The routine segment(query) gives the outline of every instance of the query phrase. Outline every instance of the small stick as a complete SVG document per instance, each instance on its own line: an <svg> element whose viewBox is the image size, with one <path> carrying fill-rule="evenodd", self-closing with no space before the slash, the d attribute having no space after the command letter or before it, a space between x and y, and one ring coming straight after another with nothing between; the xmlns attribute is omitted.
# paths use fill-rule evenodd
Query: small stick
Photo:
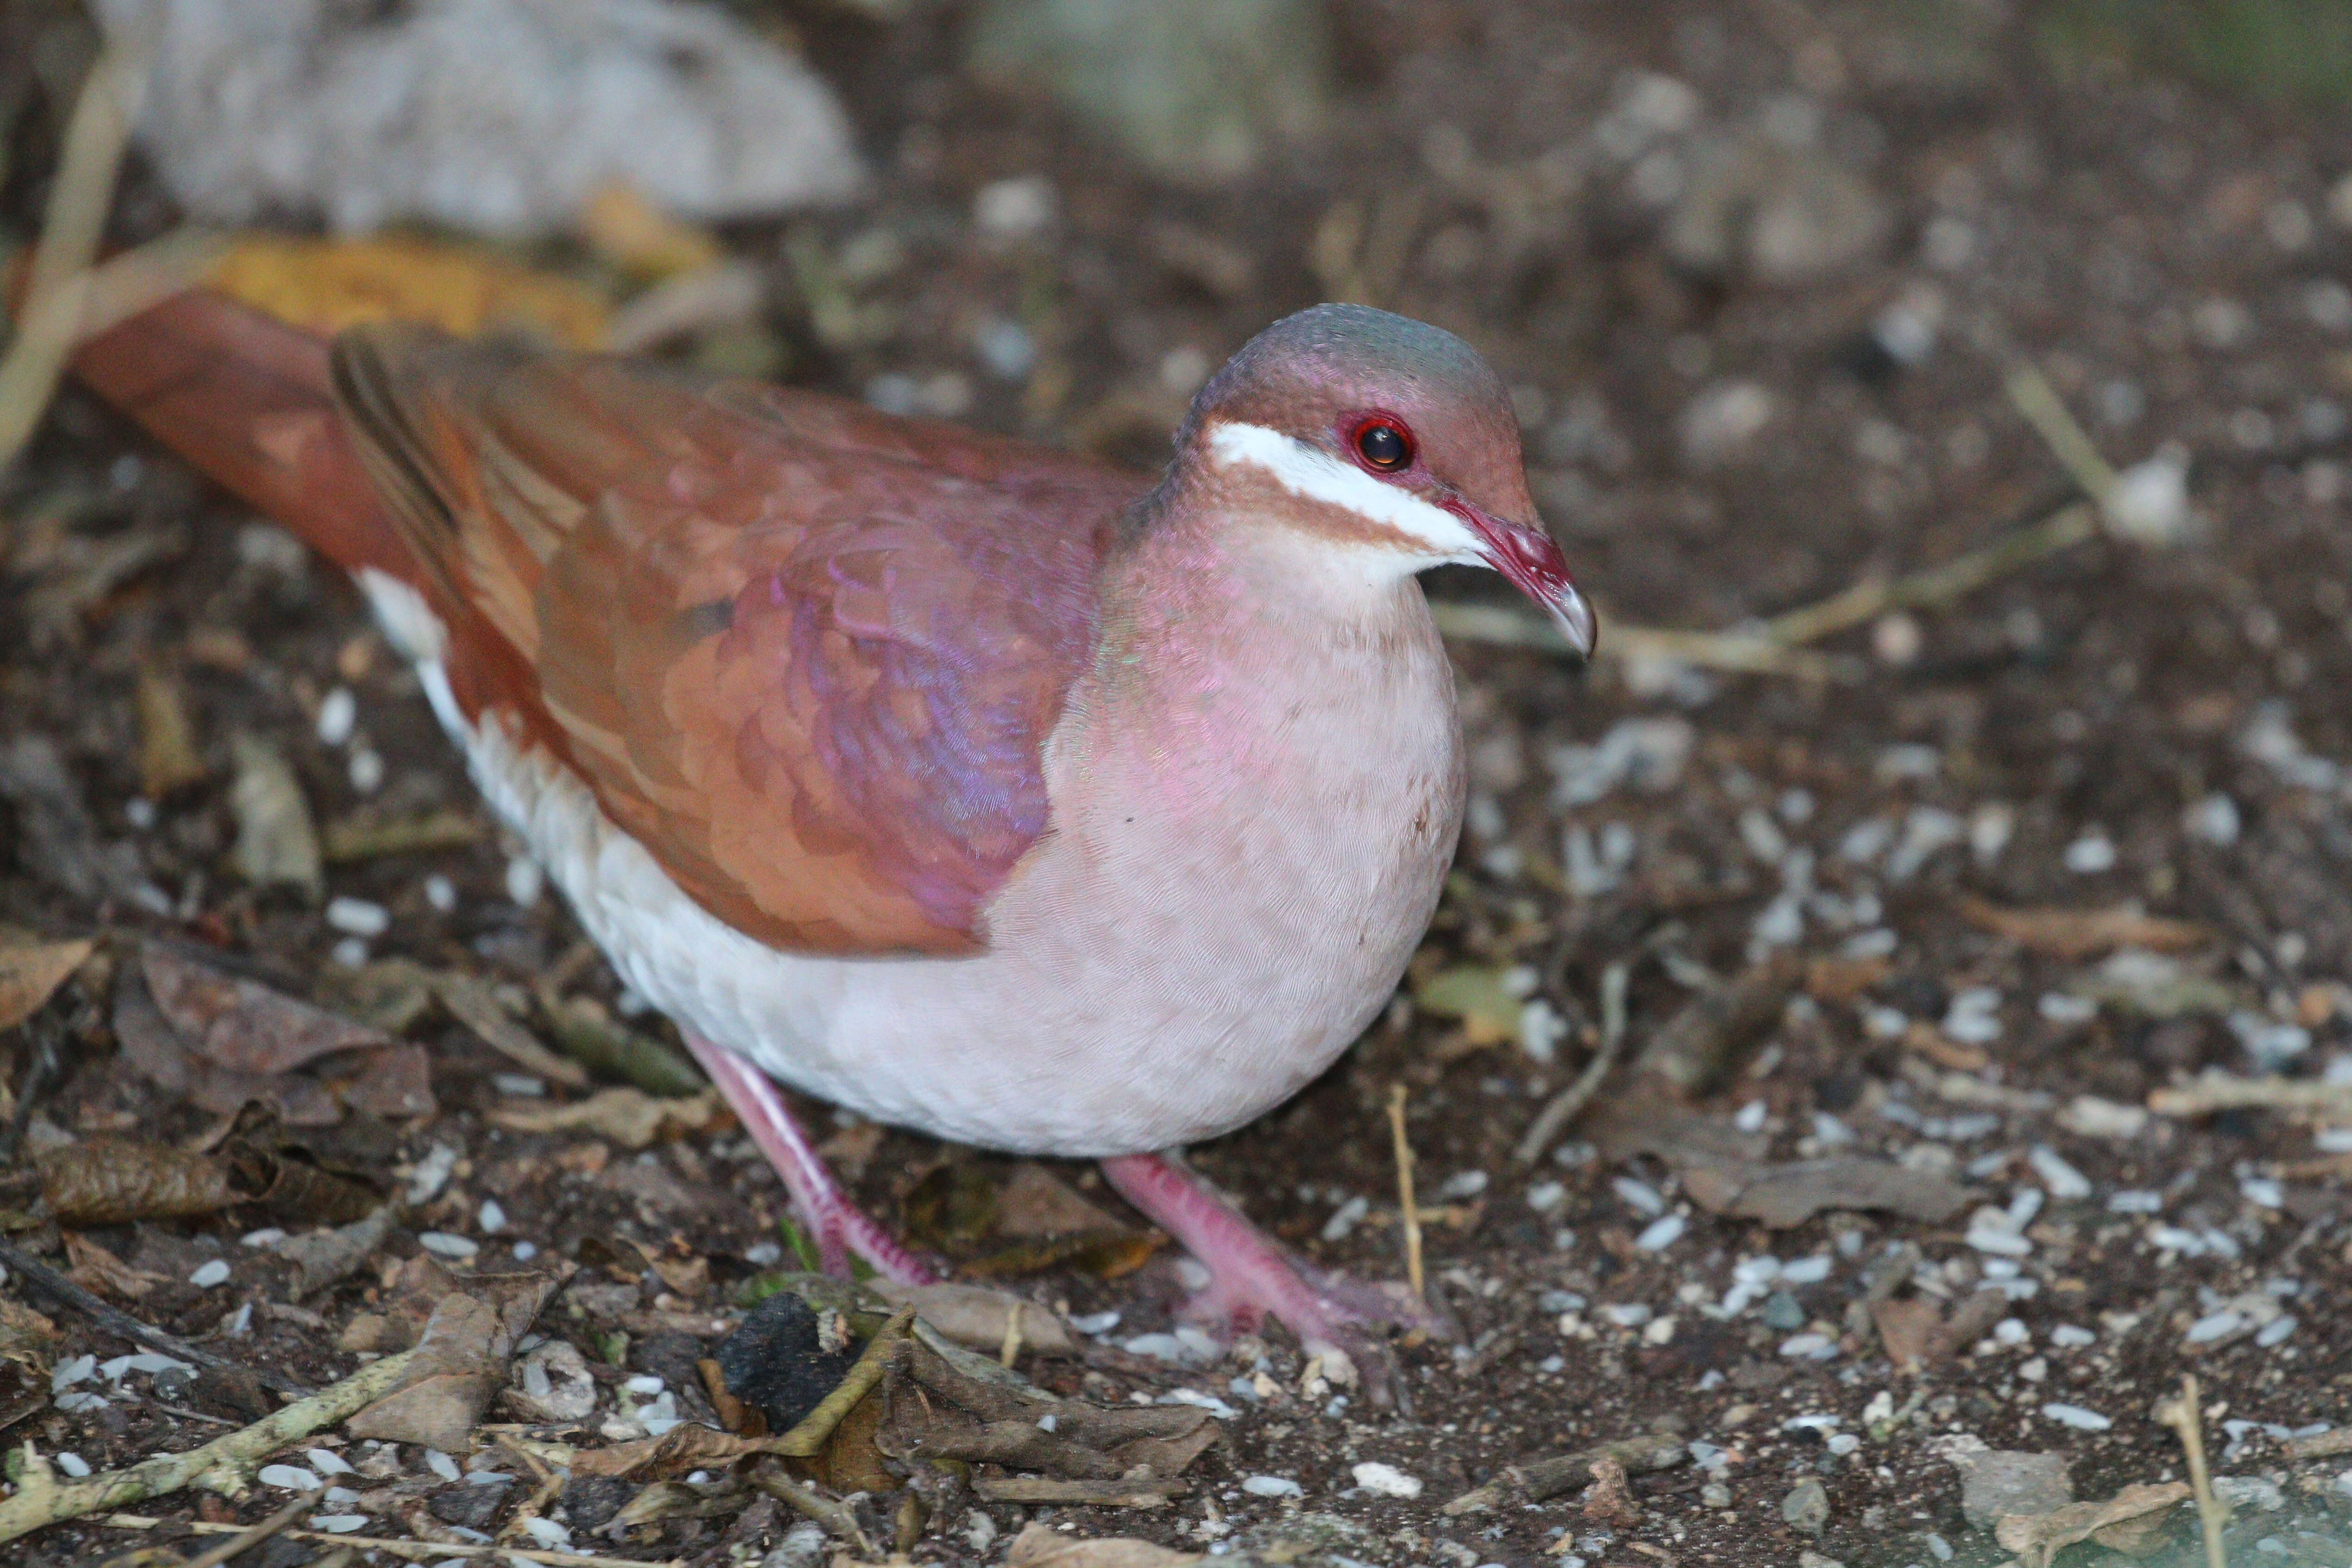
<svg viewBox="0 0 2352 1568"><path fill-rule="evenodd" d="M1425 1301L1422 1232L1414 1193L1413 1157L1408 1139L1405 1116L1407 1090L1402 1083L1392 1085L1388 1111L1392 1135L1400 1197L1400 1208L1405 1248L1408 1284L1415 1299Z"/></svg>
<svg viewBox="0 0 2352 1568"><path fill-rule="evenodd" d="M89 265L98 253L145 68L144 47L120 45L107 48L90 68L70 116L15 342L0 364L0 470L8 468L31 436L54 393L72 345L88 289Z"/></svg>
<svg viewBox="0 0 2352 1568"><path fill-rule="evenodd" d="M2009 370L2003 386L2013 406L2040 437L2083 492L2104 507L2119 483L2117 475L2085 433L2037 366L2021 360Z"/></svg>
<svg viewBox="0 0 2352 1568"><path fill-rule="evenodd" d="M289 1529L282 1533L289 1539L362 1551L383 1551L411 1559L472 1559L509 1558L553 1568L614 1568L619 1560L609 1557L502 1545L427 1542ZM135 1515L113 1514L98 1519L95 1522L118 1528L152 1529L162 1521ZM196 1534L238 1533L242 1526L192 1521L187 1528ZM683 1568L683 1559L633 1563L632 1568Z"/></svg>
<svg viewBox="0 0 2352 1568"><path fill-rule="evenodd" d="M315 1391L279 1373L232 1361L144 1323L108 1304L69 1279L10 1244L0 1243L0 1263L25 1278L34 1288L82 1313L101 1329L202 1366L217 1370L246 1371L274 1392L306 1398Z"/></svg>
<svg viewBox="0 0 2352 1568"><path fill-rule="evenodd" d="M1626 1034L1626 998L1631 969L1630 962L1620 960L1604 968L1600 992L1602 1019L1601 1038L1593 1057L1577 1079L1548 1103L1515 1149L1514 1158L1520 1166L1534 1163L1548 1144L1589 1104L1613 1063Z"/></svg>
<svg viewBox="0 0 2352 1568"><path fill-rule="evenodd" d="M2201 1411L2198 1381L2194 1374L2184 1374L2179 1397L2160 1404L2156 1414L2159 1421L2176 1430L2184 1448L2201 1529L2207 1568L2227 1568L2221 1534L2230 1510L2212 1490L2201 1435Z"/></svg>
<svg viewBox="0 0 2352 1568"><path fill-rule="evenodd" d="M276 1513L187 1561L182 1568L215 1568L286 1530L299 1517L320 1507L319 1500L305 1495L296 1498Z"/></svg>
<svg viewBox="0 0 2352 1568"><path fill-rule="evenodd" d="M748 1477L751 1487L783 1502L851 1545L861 1557L871 1560L877 1553L850 1510L843 1501L824 1497L812 1486L804 1485L783 1474L780 1468L761 1466Z"/></svg>
<svg viewBox="0 0 2352 1568"><path fill-rule="evenodd" d="M17 1492L0 1503L0 1543L44 1526L196 1486L219 1492L241 1490L248 1472L261 1458L318 1430L341 1422L401 1385L418 1352L413 1350L384 1357L328 1389L288 1405L258 1422L188 1451L158 1455L129 1468L60 1482L49 1462L26 1443Z"/></svg>

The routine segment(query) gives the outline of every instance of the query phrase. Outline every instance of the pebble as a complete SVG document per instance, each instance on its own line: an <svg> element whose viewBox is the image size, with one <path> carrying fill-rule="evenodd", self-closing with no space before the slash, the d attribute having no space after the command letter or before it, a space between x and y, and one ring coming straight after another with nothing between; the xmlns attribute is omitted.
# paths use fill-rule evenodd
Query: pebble
<svg viewBox="0 0 2352 1568"><path fill-rule="evenodd" d="M560 1550L571 1546L571 1532L563 1524L546 1517L529 1517L520 1521L523 1531L543 1549Z"/></svg>
<svg viewBox="0 0 2352 1568"><path fill-rule="evenodd" d="M1567 1190L1564 1184L1558 1182L1545 1181L1531 1185L1525 1194L1525 1201L1528 1208L1538 1214L1548 1214L1562 1206L1566 1201Z"/></svg>
<svg viewBox="0 0 2352 1568"><path fill-rule="evenodd" d="M446 874L435 873L424 878L423 891L427 903L436 911L444 914L453 912L457 904L457 894L454 883Z"/></svg>
<svg viewBox="0 0 2352 1568"><path fill-rule="evenodd" d="M515 856L509 860L505 868L504 884L508 898L520 909L529 910L537 904L544 889L544 871L537 861L526 856Z"/></svg>
<svg viewBox="0 0 2352 1568"><path fill-rule="evenodd" d="M320 1476L352 1474L355 1468L331 1449L315 1447L305 1451L304 1456L312 1469Z"/></svg>
<svg viewBox="0 0 2352 1568"><path fill-rule="evenodd" d="M2263 1327L2253 1337L2256 1346L2269 1349L2281 1343L2292 1334L2299 1324L2294 1316L2283 1314Z"/></svg>
<svg viewBox="0 0 2352 1568"><path fill-rule="evenodd" d="M348 776L354 790L361 795L371 795L383 784L385 774L385 765L380 754L369 748L362 746L352 751L348 761Z"/></svg>
<svg viewBox="0 0 2352 1568"><path fill-rule="evenodd" d="M2164 1202L2160 1194L2152 1190L2122 1190L2109 1195L2106 1206L2111 1213L2152 1215L2161 1213Z"/></svg>
<svg viewBox="0 0 2352 1568"><path fill-rule="evenodd" d="M428 1468L446 1481L455 1482L460 1479L461 1472L456 1461L447 1453L429 1447L424 1450L424 1458Z"/></svg>
<svg viewBox="0 0 2352 1568"><path fill-rule="evenodd" d="M92 1473L92 1468L79 1454L68 1451L55 1454L54 1458L57 1467L68 1477L78 1479L87 1477Z"/></svg>
<svg viewBox="0 0 2352 1568"><path fill-rule="evenodd" d="M1630 1207L1644 1217L1655 1216L1663 1213L1665 1207L1664 1199L1653 1186L1631 1177L1620 1176L1612 1182L1612 1191Z"/></svg>
<svg viewBox="0 0 2352 1568"><path fill-rule="evenodd" d="M508 1222L508 1217L502 1206L494 1199L486 1198L481 1204L478 1216L478 1223L480 1229L487 1234L494 1234L503 1229Z"/></svg>
<svg viewBox="0 0 2352 1568"><path fill-rule="evenodd" d="M2097 1016L2097 1005L2093 999L2066 993L2053 991L2043 993L2037 1002L2037 1013L2046 1021L2066 1026L2086 1024Z"/></svg>
<svg viewBox="0 0 2352 1568"><path fill-rule="evenodd" d="M1815 1254L1782 1264L1779 1271L1780 1279L1792 1285L1806 1285L1822 1282L1828 1279L1832 1269L1832 1260L1827 1254Z"/></svg>
<svg viewBox="0 0 2352 1568"><path fill-rule="evenodd" d="M1601 1314L1617 1326L1624 1328L1638 1327L1649 1321L1653 1314L1651 1307L1643 1303L1619 1303L1604 1305L1601 1310Z"/></svg>
<svg viewBox="0 0 2352 1568"><path fill-rule="evenodd" d="M2044 1418L2063 1426L2079 1430L2095 1432L2108 1430L2113 1425L2112 1418L2083 1406L2062 1403L2052 1403L2042 1405L2041 1413Z"/></svg>
<svg viewBox="0 0 2352 1568"><path fill-rule="evenodd" d="M308 1521L310 1528L324 1533L354 1533L370 1523L369 1516L355 1513L311 1515Z"/></svg>
<svg viewBox="0 0 2352 1568"><path fill-rule="evenodd" d="M1785 1290L1776 1290L1765 1299L1760 1316L1764 1326L1777 1331L1789 1332L1802 1327L1806 1320L1804 1309L1792 1294Z"/></svg>
<svg viewBox="0 0 2352 1568"><path fill-rule="evenodd" d="M1052 224L1059 213L1059 198L1055 185L1043 174L1030 174L996 180L981 187L973 198L973 223L983 236L997 240L1017 240L1034 237Z"/></svg>
<svg viewBox="0 0 2352 1568"><path fill-rule="evenodd" d="M215 1258L201 1264L189 1277L190 1283L203 1289L209 1289L222 1284L229 1279L231 1271L229 1265L225 1260Z"/></svg>
<svg viewBox="0 0 2352 1568"><path fill-rule="evenodd" d="M1328 1243L1336 1243L1344 1239L1370 1212L1370 1205L1369 1198L1358 1195L1347 1199L1328 1218L1319 1233L1322 1240Z"/></svg>
<svg viewBox="0 0 2352 1568"><path fill-rule="evenodd" d="M1816 1332L1796 1334L1782 1342L1779 1348L1780 1355L1793 1359L1824 1361L1834 1358L1838 1353L1837 1344L1826 1335Z"/></svg>
<svg viewBox="0 0 2352 1568"><path fill-rule="evenodd" d="M1367 1461L1353 1465L1351 1474L1359 1486L1377 1495L1404 1499L1418 1498L1425 1488L1423 1480L1395 1467L1378 1461Z"/></svg>
<svg viewBox="0 0 2352 1568"><path fill-rule="evenodd" d="M469 1238L453 1233L430 1231L419 1234L418 1244L428 1251L441 1257L456 1259L470 1258L478 1252L478 1245Z"/></svg>
<svg viewBox="0 0 2352 1568"><path fill-rule="evenodd" d="M1078 1332L1091 1336L1099 1336L1116 1328L1122 1320L1122 1314L1115 1310L1074 1317L1069 1320L1071 1327Z"/></svg>
<svg viewBox="0 0 2352 1568"><path fill-rule="evenodd" d="M285 1464L274 1464L262 1467L256 1474L257 1479L266 1485L290 1490L320 1490L324 1484L319 1476L307 1469Z"/></svg>
<svg viewBox="0 0 2352 1568"><path fill-rule="evenodd" d="M1790 1525L1807 1534L1819 1534L1830 1517L1830 1504L1824 1487L1817 1479L1808 1479L1798 1483L1782 1500L1780 1512Z"/></svg>
<svg viewBox="0 0 2352 1568"><path fill-rule="evenodd" d="M2061 1324L2053 1327L2049 1333L2049 1342L2054 1347L2070 1349L2085 1347L2095 1342L2096 1335L2092 1331L2074 1324Z"/></svg>
<svg viewBox="0 0 2352 1568"><path fill-rule="evenodd" d="M1253 1496L1273 1498L1303 1496L1303 1489L1297 1481L1286 1478L1265 1475L1252 1475L1242 1481L1242 1490Z"/></svg>

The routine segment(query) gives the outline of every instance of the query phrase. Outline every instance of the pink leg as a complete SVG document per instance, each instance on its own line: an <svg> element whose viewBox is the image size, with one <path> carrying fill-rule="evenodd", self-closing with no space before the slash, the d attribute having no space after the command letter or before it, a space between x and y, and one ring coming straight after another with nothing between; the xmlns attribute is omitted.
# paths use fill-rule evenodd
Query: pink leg
<svg viewBox="0 0 2352 1568"><path fill-rule="evenodd" d="M934 1283L939 1276L886 1229L857 1208L833 1176L768 1077L731 1051L682 1029L687 1045L784 1183L799 1221L814 1240L824 1272L840 1277L848 1276L847 1254L854 1251L886 1279L908 1285Z"/></svg>
<svg viewBox="0 0 2352 1568"><path fill-rule="evenodd" d="M1100 1162L1107 1179L1130 1204L1174 1237L1212 1275L1211 1282L1187 1304L1192 1315L1249 1332L1268 1314L1281 1320L1311 1354L1342 1354L1356 1362L1349 1346L1361 1346L1359 1324L1392 1323L1442 1333L1443 1321L1401 1286L1371 1287L1313 1267L1264 1234L1215 1190L1171 1154L1115 1157Z"/></svg>

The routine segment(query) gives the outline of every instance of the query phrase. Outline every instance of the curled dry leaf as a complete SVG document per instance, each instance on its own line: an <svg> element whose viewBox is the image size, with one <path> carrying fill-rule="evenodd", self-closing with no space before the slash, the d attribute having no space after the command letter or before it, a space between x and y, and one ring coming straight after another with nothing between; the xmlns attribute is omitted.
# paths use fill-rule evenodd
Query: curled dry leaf
<svg viewBox="0 0 2352 1568"><path fill-rule="evenodd" d="M106 1248L70 1230L62 1235L72 1280L86 1289L124 1300L136 1300L166 1281L163 1277L131 1266Z"/></svg>
<svg viewBox="0 0 2352 1568"><path fill-rule="evenodd" d="M682 1099L657 1099L634 1088L614 1087L567 1104L504 1106L488 1112L490 1121L509 1130L529 1132L586 1131L632 1149L642 1149L658 1141L711 1131L727 1113L715 1089Z"/></svg>
<svg viewBox="0 0 2352 1568"><path fill-rule="evenodd" d="M206 770L194 744L194 731L178 682L149 665L141 666L134 700L140 732L139 765L142 793L149 800L160 800L205 778Z"/></svg>
<svg viewBox="0 0 2352 1568"><path fill-rule="evenodd" d="M50 942L15 940L18 933L0 932L0 1030L15 1026L39 1010L64 982L94 951L94 943L87 939Z"/></svg>
<svg viewBox="0 0 2352 1568"><path fill-rule="evenodd" d="M271 1250L296 1264L297 1274L289 1289L289 1299L297 1302L348 1277L381 1246L391 1227L394 1209L386 1204L364 1217L351 1224L289 1237L276 1243Z"/></svg>
<svg viewBox="0 0 2352 1568"><path fill-rule="evenodd" d="M2188 1482L2133 1484L2105 1501L2070 1504L2042 1515L2012 1514L2000 1518L1994 1531L2000 1546L2017 1553L2024 1568L2046 1568L2056 1553L2071 1544L2095 1538L2116 1550L2127 1550L2121 1542L2143 1542L2150 1532L2167 1528L2166 1513L2193 1495Z"/></svg>
<svg viewBox="0 0 2352 1568"><path fill-rule="evenodd" d="M43 1195L58 1225L69 1227L105 1226L149 1219L195 1216L214 1213L237 1201L227 1167L218 1161L163 1144L112 1139L93 1139L48 1151L37 1159Z"/></svg>
<svg viewBox="0 0 2352 1568"><path fill-rule="evenodd" d="M425 1323L413 1358L397 1387L350 1418L350 1435L389 1442L415 1443L450 1452L465 1452L488 1399L504 1383L515 1342L529 1328L543 1304L569 1275L565 1272L476 1277L465 1290L443 1297Z"/></svg>
<svg viewBox="0 0 2352 1568"><path fill-rule="evenodd" d="M1943 1177L1880 1160L1860 1157L1840 1157L1773 1165L1734 1167L1696 1164L1683 1172L1685 1190L1709 1212L1756 1220L1774 1229L1799 1226L1822 1212L1880 1210L1928 1223L1940 1223L1963 1208L1972 1198L1969 1190Z"/></svg>
<svg viewBox="0 0 2352 1568"><path fill-rule="evenodd" d="M2101 910L2052 907L2003 908L1972 897L1962 899L1959 910L1970 924L2019 943L2030 951L2068 960L2090 958L2127 947L2168 953L2190 950L2210 940L2210 931L2196 923L2148 915L2133 904L2119 904Z"/></svg>
<svg viewBox="0 0 2352 1568"><path fill-rule="evenodd" d="M1031 1521L1015 1539L1005 1558L1005 1568L1181 1568L1202 1561L1199 1554L1185 1553L1135 1538L1074 1539L1042 1522Z"/></svg>
<svg viewBox="0 0 2352 1568"><path fill-rule="evenodd" d="M468 976L447 973L434 976L434 987L444 1006L480 1039L527 1070L574 1089L587 1086L588 1073L579 1063L554 1054L508 1013L488 984Z"/></svg>
<svg viewBox="0 0 2352 1568"><path fill-rule="evenodd" d="M708 1080L692 1063L657 1040L616 1022L599 1004L586 998L565 998L543 989L539 998L555 1037L567 1056L595 1073L627 1083L660 1097L686 1097L706 1089Z"/></svg>
<svg viewBox="0 0 2352 1568"><path fill-rule="evenodd" d="M43 1314L10 1298L0 1295L0 1358L46 1373L53 1359L57 1331L55 1323Z"/></svg>

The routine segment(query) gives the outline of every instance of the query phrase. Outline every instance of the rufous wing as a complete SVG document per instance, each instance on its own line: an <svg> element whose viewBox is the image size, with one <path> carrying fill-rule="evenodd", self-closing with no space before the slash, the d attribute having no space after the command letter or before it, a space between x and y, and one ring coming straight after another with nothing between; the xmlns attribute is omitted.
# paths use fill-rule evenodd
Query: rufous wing
<svg viewBox="0 0 2352 1568"><path fill-rule="evenodd" d="M334 386L369 471L437 591L474 606L536 673L539 712L514 716L525 732L549 723L605 812L711 913L772 946L835 953L963 952L982 945L982 909L1047 824L1041 750L1093 642L1096 566L1111 525L1146 483L1129 472L804 394L686 378L644 364L457 343L415 329L373 328L344 334L333 347Z"/></svg>

